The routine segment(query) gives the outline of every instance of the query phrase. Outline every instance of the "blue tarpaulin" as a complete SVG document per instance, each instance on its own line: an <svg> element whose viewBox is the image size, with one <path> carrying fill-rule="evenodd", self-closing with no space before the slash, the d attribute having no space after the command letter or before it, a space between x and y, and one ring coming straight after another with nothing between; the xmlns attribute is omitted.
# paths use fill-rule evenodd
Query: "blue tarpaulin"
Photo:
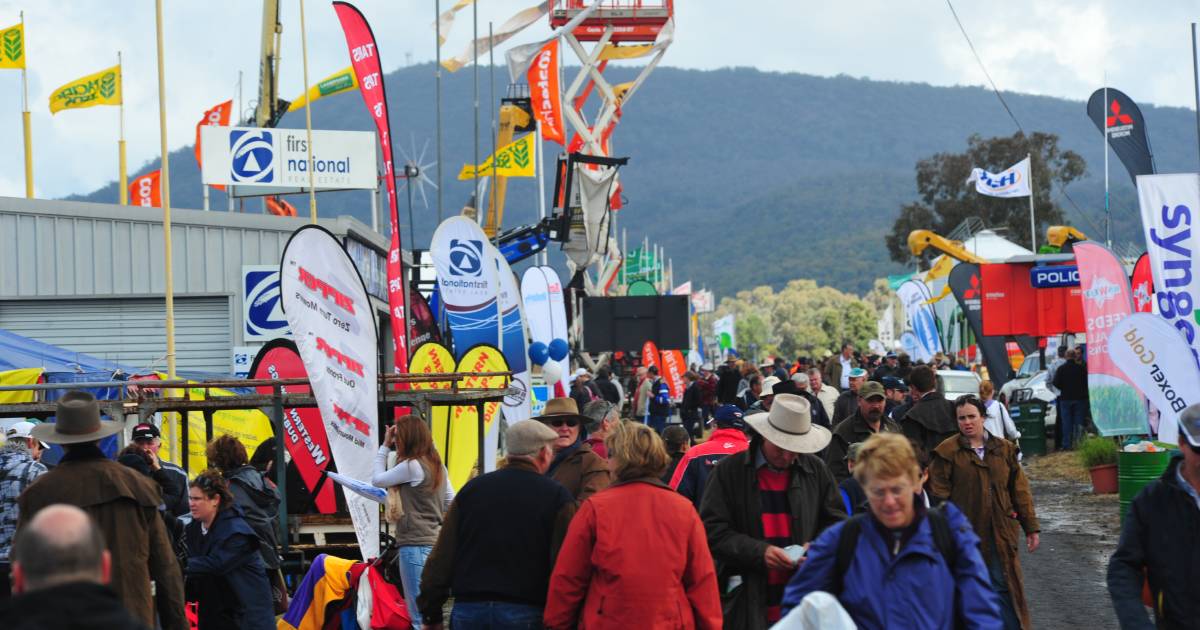
<svg viewBox="0 0 1200 630"><path fill-rule="evenodd" d="M136 368L97 358L87 354L73 351L0 329L0 371L16 369L41 367L50 372L113 372L119 369L128 374L134 374L138 372Z"/></svg>

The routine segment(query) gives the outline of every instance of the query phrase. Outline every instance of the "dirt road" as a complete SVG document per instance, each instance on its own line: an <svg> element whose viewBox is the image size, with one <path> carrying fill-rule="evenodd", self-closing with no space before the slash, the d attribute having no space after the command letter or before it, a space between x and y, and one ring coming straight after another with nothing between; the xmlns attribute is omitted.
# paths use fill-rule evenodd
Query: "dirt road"
<svg viewBox="0 0 1200 630"><path fill-rule="evenodd" d="M1041 547L1031 555L1022 547L1022 565L1033 624L1037 628L1087 628L1102 629L1118 627L1106 586L1107 562L1117 544L1120 531L1117 495L1092 495L1090 484L1084 482L1038 478L1036 468L1030 473L1037 512L1041 522Z"/></svg>

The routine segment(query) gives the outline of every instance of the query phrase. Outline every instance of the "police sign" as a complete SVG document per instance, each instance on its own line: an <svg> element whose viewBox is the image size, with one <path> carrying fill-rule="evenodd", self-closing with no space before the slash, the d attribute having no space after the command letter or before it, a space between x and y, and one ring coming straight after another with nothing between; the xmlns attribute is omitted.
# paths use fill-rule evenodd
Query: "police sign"
<svg viewBox="0 0 1200 630"><path fill-rule="evenodd" d="M1034 288L1055 288L1075 286L1080 286L1078 267L1073 265L1052 265L1050 266L1038 266L1032 267L1030 272L1031 284Z"/></svg>
<svg viewBox="0 0 1200 630"><path fill-rule="evenodd" d="M376 189L378 180L376 170L376 145L373 133L345 131L312 131L312 144L315 149L310 160L309 143L304 129L277 129L207 126L201 127L202 180L205 185L252 186L266 188L308 188L310 166L316 190Z"/></svg>

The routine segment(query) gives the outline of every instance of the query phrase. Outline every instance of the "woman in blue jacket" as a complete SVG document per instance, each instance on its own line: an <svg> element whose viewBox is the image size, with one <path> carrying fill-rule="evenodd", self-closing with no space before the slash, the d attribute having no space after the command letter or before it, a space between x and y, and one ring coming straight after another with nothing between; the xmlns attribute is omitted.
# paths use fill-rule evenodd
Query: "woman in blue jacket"
<svg viewBox="0 0 1200 630"><path fill-rule="evenodd" d="M198 630L233 628L253 630L268 630L276 627L270 586L266 570L260 555L258 537L243 518L226 481L219 472L209 470L200 474L189 485L189 507L193 519L186 529L188 556L185 574L187 601L198 602Z"/></svg>
<svg viewBox="0 0 1200 630"><path fill-rule="evenodd" d="M911 629L1002 628L998 600L991 588L978 548L980 541L961 512L949 502L931 510L917 499L921 490L920 471L911 443L902 435L881 432L869 438L858 451L853 473L868 497L868 511L827 529L811 544L801 566L786 588L782 604L785 614L811 592L822 591L835 595L860 629L907 628Z"/></svg>

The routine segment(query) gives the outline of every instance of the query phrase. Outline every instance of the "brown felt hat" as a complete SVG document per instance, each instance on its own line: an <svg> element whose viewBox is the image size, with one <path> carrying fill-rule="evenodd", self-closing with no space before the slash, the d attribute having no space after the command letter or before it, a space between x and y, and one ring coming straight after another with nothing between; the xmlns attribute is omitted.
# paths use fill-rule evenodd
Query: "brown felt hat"
<svg viewBox="0 0 1200 630"><path fill-rule="evenodd" d="M55 422L39 424L32 431L33 437L41 441L52 444L72 444L96 441L121 431L123 423L101 420L100 407L95 397L86 391L73 390L64 394L57 402Z"/></svg>

